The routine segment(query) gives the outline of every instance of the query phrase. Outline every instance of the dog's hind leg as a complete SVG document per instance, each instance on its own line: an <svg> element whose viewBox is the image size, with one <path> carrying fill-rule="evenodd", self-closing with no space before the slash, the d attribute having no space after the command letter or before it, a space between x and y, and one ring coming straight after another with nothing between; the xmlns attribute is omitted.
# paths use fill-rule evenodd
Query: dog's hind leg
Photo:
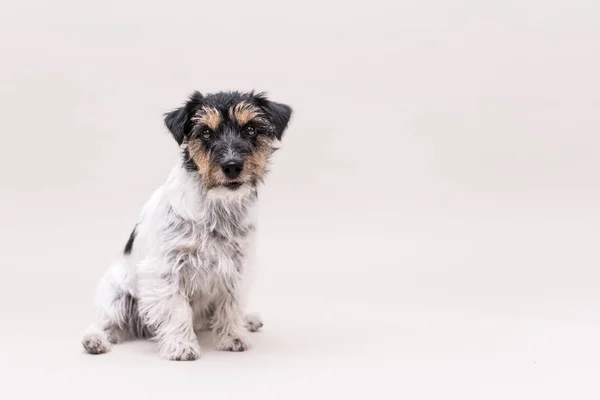
<svg viewBox="0 0 600 400"><path fill-rule="evenodd" d="M210 308L198 308L194 307L194 303L192 303L192 307L194 311L194 332L204 332L210 330L211 322L214 312L214 310ZM246 329L250 332L256 332L260 330L263 326L263 322L261 316L257 313L252 313L244 315L244 322Z"/></svg>
<svg viewBox="0 0 600 400"><path fill-rule="evenodd" d="M118 343L129 338L137 336L147 336L147 331L140 322L137 307L137 301L127 289L127 275L126 266L122 264L114 264L105 274L101 281L97 290L96 299L97 316L96 322L87 329L82 339L83 346L89 354L100 354L108 352L113 344Z"/></svg>

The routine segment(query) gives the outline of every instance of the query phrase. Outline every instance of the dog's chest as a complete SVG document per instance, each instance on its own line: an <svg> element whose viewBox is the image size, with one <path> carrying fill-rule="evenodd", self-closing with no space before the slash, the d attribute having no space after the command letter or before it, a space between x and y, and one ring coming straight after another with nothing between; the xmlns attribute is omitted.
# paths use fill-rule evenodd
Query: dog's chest
<svg viewBox="0 0 600 400"><path fill-rule="evenodd" d="M249 226L238 227L233 231L224 231L217 228L204 230L205 239L198 248L197 253L202 258L206 258L205 262L208 270L220 272L232 268L240 272L247 244L247 236L249 232Z"/></svg>
<svg viewBox="0 0 600 400"><path fill-rule="evenodd" d="M200 294L210 297L230 288L246 274L245 267L254 234L254 221L255 215L252 198L244 201L227 202L202 202L202 207L195 212L187 213L191 217L185 218L178 212L169 212L159 236L163 239L158 248L167 250L165 255L170 274L175 274L176 280L189 295Z"/></svg>
<svg viewBox="0 0 600 400"><path fill-rule="evenodd" d="M253 223L244 215L231 215L226 217L211 219L200 222L190 222L193 226L186 230L190 235L183 241L194 244L186 256L188 267L194 269L195 275L200 278L204 278L208 275L219 275L242 274L244 261L254 229Z"/></svg>

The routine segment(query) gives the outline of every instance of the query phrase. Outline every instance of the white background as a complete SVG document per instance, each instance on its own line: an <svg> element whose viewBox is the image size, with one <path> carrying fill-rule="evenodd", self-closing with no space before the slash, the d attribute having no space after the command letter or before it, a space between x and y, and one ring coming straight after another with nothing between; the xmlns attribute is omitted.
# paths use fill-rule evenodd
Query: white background
<svg viewBox="0 0 600 400"><path fill-rule="evenodd" d="M0 398L63 399L164 399L168 398L323 399L599 399L600 362L599 236L600 232L600 3L592 0L458 1L264 1L35 1L3 3L0 13L0 327ZM126 343L104 356L84 355L79 334L92 321L94 288L107 265L120 252L144 202L166 176L177 157L177 147L162 125L162 113L180 105L192 90L210 91L229 89L268 91L273 99L293 105L295 114L261 198L260 237L260 273L252 307L265 318L264 332L253 335L254 349L241 355L214 351L210 337L202 337L203 357L194 363L171 363L158 358L153 342Z"/></svg>

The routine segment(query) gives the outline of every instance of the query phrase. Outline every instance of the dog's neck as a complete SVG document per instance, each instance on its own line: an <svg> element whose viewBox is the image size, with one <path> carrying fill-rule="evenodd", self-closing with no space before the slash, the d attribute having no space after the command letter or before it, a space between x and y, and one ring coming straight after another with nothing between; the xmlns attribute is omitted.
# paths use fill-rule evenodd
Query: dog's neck
<svg viewBox="0 0 600 400"><path fill-rule="evenodd" d="M171 172L165 185L166 193L173 211L180 215L184 219L211 224L224 217L239 219L245 219L250 210L257 200L257 191L255 187L245 185L233 191L224 187L208 189L199 173L195 171L189 171L179 163Z"/></svg>

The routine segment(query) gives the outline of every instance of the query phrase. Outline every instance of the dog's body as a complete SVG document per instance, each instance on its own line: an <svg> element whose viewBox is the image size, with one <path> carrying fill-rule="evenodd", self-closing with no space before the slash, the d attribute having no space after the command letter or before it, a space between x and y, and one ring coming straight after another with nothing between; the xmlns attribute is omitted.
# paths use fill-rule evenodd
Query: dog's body
<svg viewBox="0 0 600 400"><path fill-rule="evenodd" d="M109 351L111 344L133 337L152 337L158 341L160 353L166 358L176 360L193 360L199 356L200 350L195 331L211 329L215 336L218 350L243 351L250 347L246 332L258 330L263 325L258 316L244 316L244 306L253 266L257 187L264 177L270 156L279 142L291 115L291 110L288 106L268 101L264 96L234 92L203 96L196 92L185 105L166 116L165 123L179 144L182 152L182 159L173 169L166 182L152 196L145 206L119 261L112 265L101 280L96 299L99 314L96 322L83 337L83 346L90 353L97 354Z"/></svg>

